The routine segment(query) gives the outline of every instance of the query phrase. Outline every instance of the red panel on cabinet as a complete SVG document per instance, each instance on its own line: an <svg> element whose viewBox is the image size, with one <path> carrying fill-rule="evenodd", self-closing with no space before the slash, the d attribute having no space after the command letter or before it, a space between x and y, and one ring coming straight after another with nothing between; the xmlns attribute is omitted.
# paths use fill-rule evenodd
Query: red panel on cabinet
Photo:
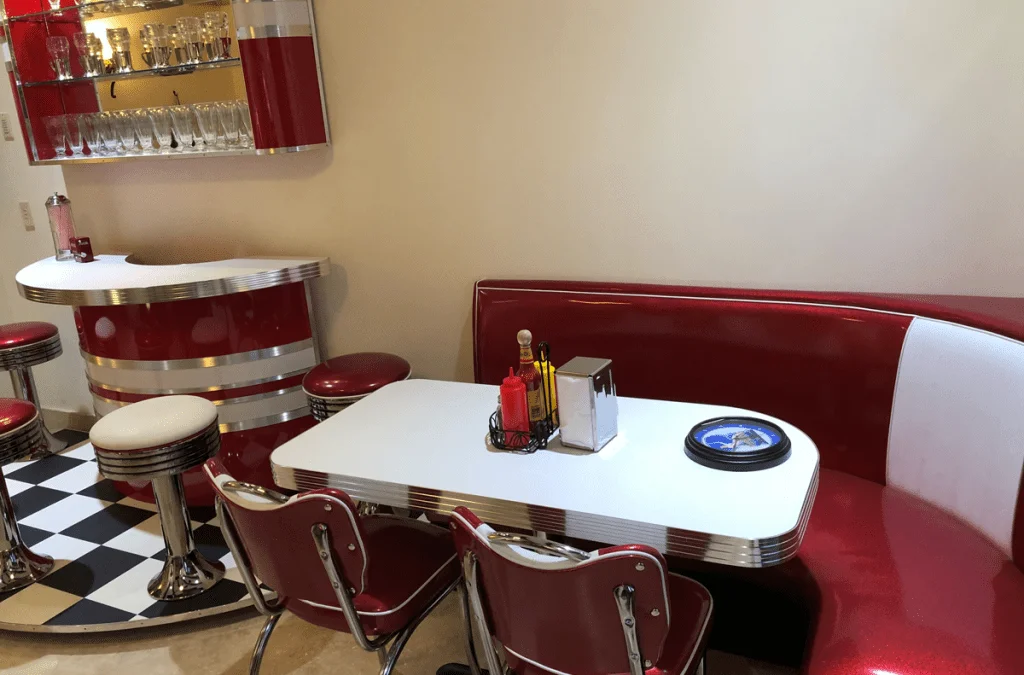
<svg viewBox="0 0 1024 675"><path fill-rule="evenodd" d="M295 37L247 39L238 42L252 118L254 143L258 150L297 147L324 144L327 140L313 36Z"/></svg>

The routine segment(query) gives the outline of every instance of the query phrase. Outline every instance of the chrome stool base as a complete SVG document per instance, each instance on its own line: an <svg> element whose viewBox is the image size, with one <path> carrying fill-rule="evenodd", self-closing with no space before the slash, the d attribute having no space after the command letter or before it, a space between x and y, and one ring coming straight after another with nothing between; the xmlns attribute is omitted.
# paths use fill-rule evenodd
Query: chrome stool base
<svg viewBox="0 0 1024 675"><path fill-rule="evenodd" d="M31 369L27 368L17 368L10 371L10 375L13 389L17 398L33 403L41 416L42 410L39 400L36 386ZM60 452L67 447L67 443L55 437L43 424L43 435L47 445L32 453L28 458L34 460Z"/></svg>
<svg viewBox="0 0 1024 675"><path fill-rule="evenodd" d="M169 556L165 562L162 571L149 582L147 589L150 596L158 600L169 601L182 600L196 596L211 588L224 577L225 567L218 561L209 561L196 549L182 556Z"/></svg>
<svg viewBox="0 0 1024 675"><path fill-rule="evenodd" d="M37 581L47 575L54 567L54 560L48 556L34 553L23 544L18 545L0 554L0 593L21 589Z"/></svg>

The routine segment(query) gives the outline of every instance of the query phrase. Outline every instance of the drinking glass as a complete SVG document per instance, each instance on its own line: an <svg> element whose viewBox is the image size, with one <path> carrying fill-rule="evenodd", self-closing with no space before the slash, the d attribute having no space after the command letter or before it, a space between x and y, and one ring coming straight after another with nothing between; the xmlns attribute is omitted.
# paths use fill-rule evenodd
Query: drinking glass
<svg viewBox="0 0 1024 675"><path fill-rule="evenodd" d="M66 138L72 151L72 156L82 156L84 146L83 135L78 123L78 116L73 114L64 115L64 125L66 132Z"/></svg>
<svg viewBox="0 0 1024 675"><path fill-rule="evenodd" d="M154 129L147 109L136 109L129 112L143 154L148 154L152 153L154 146Z"/></svg>
<svg viewBox="0 0 1024 675"><path fill-rule="evenodd" d="M178 150L182 152L187 152L192 150L194 142L201 143L201 138L196 139L194 135L194 112L187 106L181 105L173 106L169 109L173 132L178 144Z"/></svg>
<svg viewBox="0 0 1024 675"><path fill-rule="evenodd" d="M107 29L107 35L112 51L112 58L116 72L121 73L132 72L131 36L128 28L123 27Z"/></svg>
<svg viewBox="0 0 1024 675"><path fill-rule="evenodd" d="M66 137L65 120L62 115L46 117L43 120L48 137L58 159L67 156L66 147Z"/></svg>
<svg viewBox="0 0 1024 675"><path fill-rule="evenodd" d="M176 20L178 31L185 43L186 64L196 64L202 62L202 25L198 17L191 16L187 17L181 17Z"/></svg>
<svg viewBox="0 0 1024 675"><path fill-rule="evenodd" d="M144 24L142 32L151 47L154 65L150 67L166 67L170 65L170 48L166 25L162 23Z"/></svg>
<svg viewBox="0 0 1024 675"><path fill-rule="evenodd" d="M91 156L97 156L105 154L105 152L101 138L102 133L98 118L99 113L87 113L78 115L77 119L77 123Z"/></svg>
<svg viewBox="0 0 1024 675"><path fill-rule="evenodd" d="M97 129L102 146L102 154L107 155L112 155L117 154L118 146L119 141L114 123L114 117L112 112L102 112L97 114L94 121Z"/></svg>
<svg viewBox="0 0 1024 675"><path fill-rule="evenodd" d="M133 154L136 149L136 137L134 124L132 116L128 111L117 111L113 113L113 125L120 143L118 150L118 154Z"/></svg>
<svg viewBox="0 0 1024 675"><path fill-rule="evenodd" d="M217 103L217 112L224 135L224 145L231 147L237 147L240 142L239 120L238 111L235 103L231 102Z"/></svg>
<svg viewBox="0 0 1024 675"><path fill-rule="evenodd" d="M176 25L167 27L168 41L169 47L173 52L177 65L187 64L187 43L182 36L180 31Z"/></svg>
<svg viewBox="0 0 1024 675"><path fill-rule="evenodd" d="M156 108L150 108L148 111L152 126L152 131L158 141L160 154L167 154L171 152L172 134L172 120L170 110L166 107L158 107Z"/></svg>
<svg viewBox="0 0 1024 675"><path fill-rule="evenodd" d="M231 35L229 18L227 13L222 11L209 11L204 14L203 21L205 27L209 34L209 38L213 46L211 60L218 60L231 58Z"/></svg>
<svg viewBox="0 0 1024 675"><path fill-rule="evenodd" d="M239 100L236 103L241 124L240 131L242 138L242 145L245 147L251 147L254 142L252 134L252 124L250 108L247 102Z"/></svg>
<svg viewBox="0 0 1024 675"><path fill-rule="evenodd" d="M70 63L70 45L67 37L61 36L51 36L46 39L47 48L50 58L50 63L55 75L56 79L61 80L69 79L72 77Z"/></svg>
<svg viewBox="0 0 1024 675"><path fill-rule="evenodd" d="M223 147L219 131L220 122L216 103L200 103L193 106L198 124L200 132L202 136L205 148L208 151L217 147Z"/></svg>

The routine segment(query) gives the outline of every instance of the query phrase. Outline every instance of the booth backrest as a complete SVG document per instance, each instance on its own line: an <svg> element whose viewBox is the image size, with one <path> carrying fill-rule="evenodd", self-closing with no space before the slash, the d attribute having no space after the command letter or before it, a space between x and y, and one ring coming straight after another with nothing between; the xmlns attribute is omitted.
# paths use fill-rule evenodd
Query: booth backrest
<svg viewBox="0 0 1024 675"><path fill-rule="evenodd" d="M497 384L517 359L516 332L524 327L551 344L556 367L576 355L611 358L619 395L739 406L782 418L806 431L820 448L822 466L906 490L959 516L992 539L1021 565L1024 560L1024 509L1020 500L1024 440L1024 300L980 298L973 308L959 298L718 289L606 283L484 280L476 285L474 308L474 352L476 381ZM999 310L991 315L976 309L987 304Z"/></svg>

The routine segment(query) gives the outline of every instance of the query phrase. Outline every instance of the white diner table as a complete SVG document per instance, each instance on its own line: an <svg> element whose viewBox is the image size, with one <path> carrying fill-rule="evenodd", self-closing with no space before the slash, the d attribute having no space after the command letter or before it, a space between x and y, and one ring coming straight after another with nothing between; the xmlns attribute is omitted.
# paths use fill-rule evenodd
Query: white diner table
<svg viewBox="0 0 1024 675"><path fill-rule="evenodd" d="M305 490L332 487L346 491L353 499L445 514L462 504L489 523L575 537L610 544L647 544L666 554L743 567L768 567L795 557L802 540L817 489L819 460L817 448L807 435L786 421L739 408L646 399L618 397L618 436L596 454L568 448L553 440L547 449L528 455L498 451L487 443L488 419L497 406L498 386L426 380L409 380L390 384L277 448L270 457L276 484L286 489ZM711 418L736 415L762 417L779 425L792 440L791 456L780 465L760 471L732 472L703 467L685 455L684 439L694 425Z"/></svg>

